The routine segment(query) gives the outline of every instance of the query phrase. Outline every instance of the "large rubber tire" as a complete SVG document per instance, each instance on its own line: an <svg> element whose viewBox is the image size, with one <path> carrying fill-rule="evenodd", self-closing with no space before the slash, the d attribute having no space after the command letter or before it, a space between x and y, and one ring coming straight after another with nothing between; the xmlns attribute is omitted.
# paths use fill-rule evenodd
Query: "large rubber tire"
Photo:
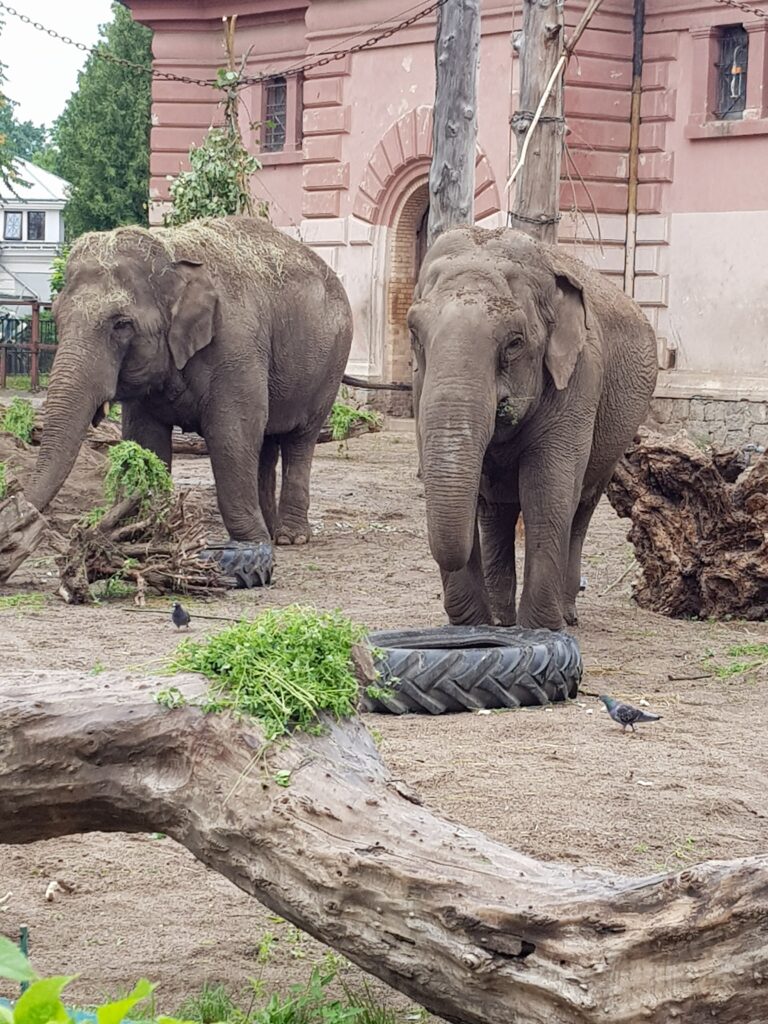
<svg viewBox="0 0 768 1024"><path fill-rule="evenodd" d="M541 706L576 698L583 671L581 654L576 639L566 633L518 628L445 626L432 629L373 633L369 637L371 644L383 652L375 661L382 678L375 688L369 688L362 696L362 710L373 712L442 714L452 712Z"/></svg>

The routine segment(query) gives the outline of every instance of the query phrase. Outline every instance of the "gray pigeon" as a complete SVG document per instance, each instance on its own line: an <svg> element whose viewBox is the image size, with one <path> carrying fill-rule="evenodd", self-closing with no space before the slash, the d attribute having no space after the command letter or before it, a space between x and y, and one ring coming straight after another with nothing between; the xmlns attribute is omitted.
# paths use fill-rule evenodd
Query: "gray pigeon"
<svg viewBox="0 0 768 1024"><path fill-rule="evenodd" d="M171 616L173 624L176 626L177 630L183 627L188 629L191 618L190 615L178 601L173 603L172 616Z"/></svg>
<svg viewBox="0 0 768 1024"><path fill-rule="evenodd" d="M603 702L611 718L621 726L624 732L628 725L634 733L635 723L657 721L662 717L656 714L645 712L630 705L621 702L609 696L603 695L598 698Z"/></svg>

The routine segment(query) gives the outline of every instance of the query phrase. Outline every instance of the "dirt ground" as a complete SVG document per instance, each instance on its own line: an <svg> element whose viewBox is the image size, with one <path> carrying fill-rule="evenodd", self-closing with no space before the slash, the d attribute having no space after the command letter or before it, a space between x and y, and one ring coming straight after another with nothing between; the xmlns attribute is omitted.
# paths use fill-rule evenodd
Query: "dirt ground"
<svg viewBox="0 0 768 1024"><path fill-rule="evenodd" d="M768 848L768 681L764 667L739 672L733 645L768 640L768 624L671 621L637 609L630 600L632 550L625 540L627 525L603 502L587 540L585 567L589 585L581 601L578 633L586 668L581 699L571 705L523 712L431 718L368 716L368 724L380 731L382 756L434 808L536 857L644 874L701 860L765 853ZM206 981L223 981L237 993L260 972L256 949L266 931L279 938L263 978L274 988L305 977L324 949L280 921L170 840L156 837L96 834L0 849L0 931L13 936L22 922L29 925L35 965L43 972L80 974L70 996L81 1004L125 989L141 975L159 982L158 1005L167 1012ZM309 548L279 549L275 585L266 592L235 592L215 602L190 602L193 615L237 616L296 601L341 609L372 629L443 623L438 574L428 552L421 485L416 479L412 423L392 420L384 432L350 441L347 458L332 443L319 447L313 471L313 542ZM76 609L56 600L51 563L37 561L2 592L46 591L42 609L0 611L0 653L6 669L152 667L179 642L167 617L132 611L129 600ZM603 692L652 706L664 719L624 737L595 698ZM182 459L173 470L178 483L212 488L208 460ZM72 884L74 892L45 903L46 884L55 877ZM192 627L197 638L225 623L195 616Z"/></svg>

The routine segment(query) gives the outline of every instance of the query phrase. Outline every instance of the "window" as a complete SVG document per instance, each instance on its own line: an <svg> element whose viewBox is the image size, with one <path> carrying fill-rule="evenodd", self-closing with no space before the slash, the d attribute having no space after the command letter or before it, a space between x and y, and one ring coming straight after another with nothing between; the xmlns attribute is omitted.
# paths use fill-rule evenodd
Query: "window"
<svg viewBox="0 0 768 1024"><path fill-rule="evenodd" d="M263 86L263 101L262 152L279 152L285 148L287 133L287 82L285 77L273 77L265 80Z"/></svg>
<svg viewBox="0 0 768 1024"><path fill-rule="evenodd" d="M722 29L719 40L719 59L716 66L718 71L715 116L718 120L729 120L742 119L746 105L747 91L747 67L749 35L742 26L729 26Z"/></svg>
<svg viewBox="0 0 768 1024"><path fill-rule="evenodd" d="M6 211L4 218L4 240L21 240L22 236L22 214L19 212L12 212Z"/></svg>
<svg viewBox="0 0 768 1024"><path fill-rule="evenodd" d="M44 211L29 211L27 215L27 239L31 241L45 241L45 220L46 216Z"/></svg>

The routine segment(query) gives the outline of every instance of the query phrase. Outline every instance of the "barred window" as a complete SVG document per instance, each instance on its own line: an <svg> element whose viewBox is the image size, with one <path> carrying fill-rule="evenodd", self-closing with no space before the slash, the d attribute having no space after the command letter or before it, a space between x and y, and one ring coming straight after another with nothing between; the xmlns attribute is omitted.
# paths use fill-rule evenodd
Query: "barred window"
<svg viewBox="0 0 768 1024"><path fill-rule="evenodd" d="M21 212L14 212L6 211L4 217L4 239L9 240L22 240L22 216Z"/></svg>
<svg viewBox="0 0 768 1024"><path fill-rule="evenodd" d="M263 107L262 152L279 152L285 148L287 133L287 83L286 78L281 76L265 79L263 86Z"/></svg>
<svg viewBox="0 0 768 1024"><path fill-rule="evenodd" d="M29 211L27 215L27 238L31 241L45 241L45 223L46 215L44 211Z"/></svg>
<svg viewBox="0 0 768 1024"><path fill-rule="evenodd" d="M718 120L733 119L742 119L746 103L749 35L743 26L728 26L723 28L720 37L720 49L719 60L716 66L718 71L717 92L717 106L715 115Z"/></svg>

